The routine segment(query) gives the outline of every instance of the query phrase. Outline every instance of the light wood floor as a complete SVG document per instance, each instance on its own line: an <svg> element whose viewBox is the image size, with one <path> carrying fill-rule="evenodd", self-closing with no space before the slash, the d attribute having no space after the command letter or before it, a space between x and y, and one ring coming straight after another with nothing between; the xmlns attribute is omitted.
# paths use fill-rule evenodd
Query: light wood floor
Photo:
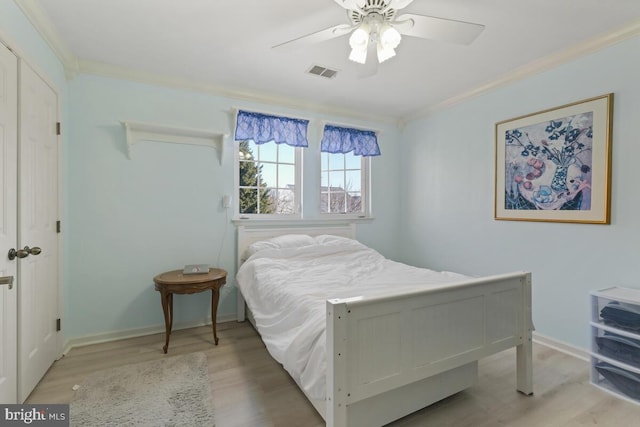
<svg viewBox="0 0 640 427"><path fill-rule="evenodd" d="M640 426L640 407L614 397L588 384L588 363L540 345L534 345L534 396L527 397L515 391L515 351L509 350L482 360L479 367L480 375L478 383L473 387L395 422L392 426L479 427L512 426L601 426ZM205 352L208 358L214 411L216 416L216 427L302 426L306 427L323 426L324 422L287 374L269 355L259 337L249 323L228 322L218 325L219 346L213 346L210 326L172 332L168 356L183 354L199 351ZM73 395L72 386L80 382L85 375L96 370L166 357L162 352L164 334L153 335L72 349L64 358L55 363L30 396L27 403L69 403Z"/></svg>

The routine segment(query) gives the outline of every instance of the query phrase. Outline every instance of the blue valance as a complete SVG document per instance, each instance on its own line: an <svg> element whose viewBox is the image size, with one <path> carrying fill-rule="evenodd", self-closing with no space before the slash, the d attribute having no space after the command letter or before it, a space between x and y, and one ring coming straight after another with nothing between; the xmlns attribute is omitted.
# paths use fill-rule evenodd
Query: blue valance
<svg viewBox="0 0 640 427"><path fill-rule="evenodd" d="M380 156L380 152L375 132L371 131L347 128L330 125L325 125L321 145L321 152L338 153L347 153L353 151L355 155L364 156Z"/></svg>
<svg viewBox="0 0 640 427"><path fill-rule="evenodd" d="M257 144L261 144L273 141L279 144L284 143L291 146L298 147L308 147L307 134L308 120L299 119L269 115L239 110L237 116L237 123L235 133L235 141L251 140Z"/></svg>

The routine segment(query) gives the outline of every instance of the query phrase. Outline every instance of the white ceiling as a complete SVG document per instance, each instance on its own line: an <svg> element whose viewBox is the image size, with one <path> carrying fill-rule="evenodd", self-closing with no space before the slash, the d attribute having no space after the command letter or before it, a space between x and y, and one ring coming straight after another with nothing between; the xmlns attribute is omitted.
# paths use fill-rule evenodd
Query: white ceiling
<svg viewBox="0 0 640 427"><path fill-rule="evenodd" d="M528 74L633 35L640 34L640 0L416 0L401 12L421 14L483 24L487 27L469 47L404 36L395 57L380 65L376 76L359 79L356 64L348 60L348 35L297 51L275 50L271 46L341 23L348 23L346 11L330 0L16 0L60 53L66 51L65 65L76 70L135 76L205 89L222 94L276 101L289 105L343 112L395 121L424 112L518 76ZM340 70L334 79L326 79L304 73L314 64Z"/></svg>

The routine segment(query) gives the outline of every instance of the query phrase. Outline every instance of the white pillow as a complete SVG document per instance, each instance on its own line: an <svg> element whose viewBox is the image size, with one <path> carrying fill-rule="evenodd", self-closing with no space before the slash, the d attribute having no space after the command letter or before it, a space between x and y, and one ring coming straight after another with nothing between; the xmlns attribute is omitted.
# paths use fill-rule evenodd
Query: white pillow
<svg viewBox="0 0 640 427"><path fill-rule="evenodd" d="M259 241L252 244L247 248L243 257L244 261L257 252L266 249L272 249L277 248L277 245L269 241Z"/></svg>
<svg viewBox="0 0 640 427"><path fill-rule="evenodd" d="M285 235L279 236L266 240L255 242L248 247L243 257L244 261L254 254L259 251L267 249L294 248L316 244L314 238L308 235L300 234L291 234L289 235Z"/></svg>
<svg viewBox="0 0 640 427"><path fill-rule="evenodd" d="M303 234L289 234L275 237L269 240L271 242L275 244L280 248L294 248L312 245L316 243L315 239L309 235Z"/></svg>
<svg viewBox="0 0 640 427"><path fill-rule="evenodd" d="M346 243L351 243L355 241L349 238L335 235L320 235L315 237L315 241L319 244L326 245L330 245Z"/></svg>

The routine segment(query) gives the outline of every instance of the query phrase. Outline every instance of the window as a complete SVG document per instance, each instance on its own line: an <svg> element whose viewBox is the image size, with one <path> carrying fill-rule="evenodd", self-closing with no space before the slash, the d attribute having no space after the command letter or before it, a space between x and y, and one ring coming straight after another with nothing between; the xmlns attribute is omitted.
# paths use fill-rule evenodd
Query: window
<svg viewBox="0 0 640 427"><path fill-rule="evenodd" d="M370 215L369 203L370 197L370 156L380 156L380 151L377 141L376 132L325 124L321 144L320 212L324 214L338 214L365 217Z"/></svg>
<svg viewBox="0 0 640 427"><path fill-rule="evenodd" d="M353 152L345 153L335 153L321 152L320 212L324 214L348 214L360 216L368 216L368 183L369 157L355 156Z"/></svg>
<svg viewBox="0 0 640 427"><path fill-rule="evenodd" d="M277 144L271 141L260 145L248 139L248 141L239 141L237 155L237 201L237 213L242 217L253 215L299 215L301 179L298 166L301 162L302 149L285 144Z"/></svg>
<svg viewBox="0 0 640 427"><path fill-rule="evenodd" d="M242 219L255 215L280 215L300 216L300 201L301 177L300 168L302 156L302 147L308 147L307 132L308 120L277 116L254 112L239 110L236 119L235 139L238 143L236 154L236 163L237 213Z"/></svg>
<svg viewBox="0 0 640 427"><path fill-rule="evenodd" d="M235 154L236 217L243 219L257 218L266 219L287 217L297 219L302 218L302 149L308 146L307 135L308 120L266 114L239 110L236 119L235 139L237 143ZM376 132L367 130L325 124L320 145L320 190L317 197L322 215L345 215L354 218L367 218L370 214L370 157L380 155Z"/></svg>

